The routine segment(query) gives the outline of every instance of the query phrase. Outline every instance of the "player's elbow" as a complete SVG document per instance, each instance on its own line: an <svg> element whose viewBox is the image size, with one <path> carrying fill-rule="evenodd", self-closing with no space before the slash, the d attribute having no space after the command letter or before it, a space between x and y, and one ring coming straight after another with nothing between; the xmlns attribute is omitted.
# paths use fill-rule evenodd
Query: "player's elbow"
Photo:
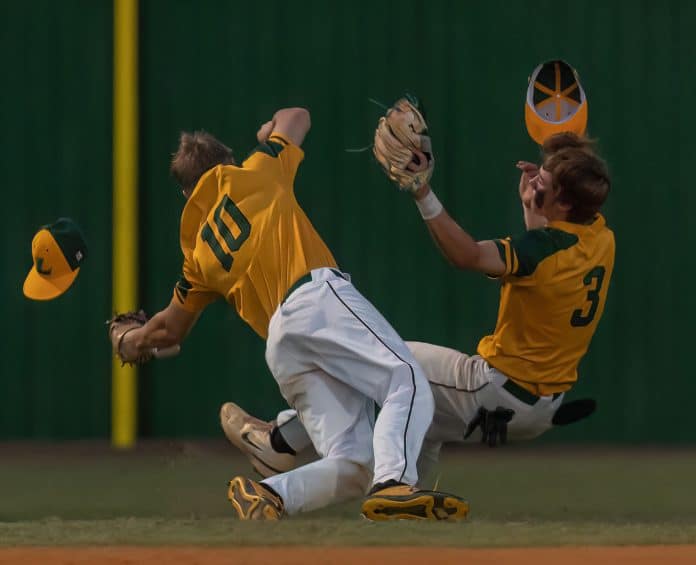
<svg viewBox="0 0 696 565"><path fill-rule="evenodd" d="M296 107L291 109L293 113L293 121L299 129L302 129L306 133L311 127L311 115L308 109L300 107Z"/></svg>
<svg viewBox="0 0 696 565"><path fill-rule="evenodd" d="M311 126L311 118L308 110L300 107L280 109L274 116L275 130L278 133L285 136L289 141L300 147L304 139Z"/></svg>
<svg viewBox="0 0 696 565"><path fill-rule="evenodd" d="M307 108L299 107L294 107L296 108L291 108L291 110L297 119L311 125L311 116L309 111Z"/></svg>
<svg viewBox="0 0 696 565"><path fill-rule="evenodd" d="M277 124L279 122L288 123L296 127L306 127L308 130L311 125L311 116L308 109L301 107L291 107L278 110L274 116L274 120Z"/></svg>

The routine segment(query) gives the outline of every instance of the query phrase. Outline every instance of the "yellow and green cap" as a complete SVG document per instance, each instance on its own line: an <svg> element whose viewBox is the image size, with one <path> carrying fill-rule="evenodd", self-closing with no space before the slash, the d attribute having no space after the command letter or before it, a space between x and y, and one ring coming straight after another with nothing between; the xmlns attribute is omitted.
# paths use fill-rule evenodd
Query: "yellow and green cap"
<svg viewBox="0 0 696 565"><path fill-rule="evenodd" d="M79 273L80 266L87 255L87 248L81 231L78 225L70 218L59 218L56 222L41 227L32 240L32 255L34 263L24 282L23 292L26 297L36 300L50 300L59 296L69 288Z"/></svg>
<svg viewBox="0 0 696 565"><path fill-rule="evenodd" d="M526 96L525 113L525 120L528 133L537 144L542 145L547 138L557 133L571 132L581 136L585 133L588 116L587 100L577 73L567 62L560 60L551 60L537 66L530 77Z"/></svg>

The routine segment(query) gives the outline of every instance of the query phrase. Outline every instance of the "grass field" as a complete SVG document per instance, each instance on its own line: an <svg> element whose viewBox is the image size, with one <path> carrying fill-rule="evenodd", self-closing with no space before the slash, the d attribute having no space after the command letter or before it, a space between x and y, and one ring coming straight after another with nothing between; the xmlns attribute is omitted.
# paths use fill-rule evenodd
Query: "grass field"
<svg viewBox="0 0 696 565"><path fill-rule="evenodd" d="M274 524L243 523L236 520L226 498L226 481L237 473L252 473L249 466L221 441L201 443L143 443L132 452L114 452L104 443L75 442L64 444L0 443L0 545L200 545L421 545L491 547L590 545L677 544L696 543L696 450L565 447L520 445L494 449L475 446L444 452L440 488L465 495L471 503L470 521L457 525L412 523L369 524L358 517L359 501L352 502Z"/></svg>

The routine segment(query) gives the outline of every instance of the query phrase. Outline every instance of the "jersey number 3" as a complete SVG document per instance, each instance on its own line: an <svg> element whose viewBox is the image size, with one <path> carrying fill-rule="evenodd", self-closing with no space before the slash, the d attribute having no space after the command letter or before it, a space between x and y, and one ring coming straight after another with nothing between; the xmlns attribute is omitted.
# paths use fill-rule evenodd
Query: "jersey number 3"
<svg viewBox="0 0 696 565"><path fill-rule="evenodd" d="M578 327L586 326L592 322L595 316L600 300L600 291L602 286L605 273L605 268L602 266L597 266L586 274L583 280L584 286L591 286L594 282L594 287L587 292L587 301L591 302L587 315L583 315L582 310L578 309L573 312L570 322L571 326Z"/></svg>
<svg viewBox="0 0 696 565"><path fill-rule="evenodd" d="M223 242L218 240L209 222L204 225L201 231L201 237L210 247L212 251L221 264L224 269L229 272L233 263L232 253L238 250L250 235L251 227L250 223L241 211L227 195L224 195L222 200L214 212L214 221L218 231L223 240L229 252L223 247ZM221 217L223 210L232 218L239 229L239 234L236 238Z"/></svg>

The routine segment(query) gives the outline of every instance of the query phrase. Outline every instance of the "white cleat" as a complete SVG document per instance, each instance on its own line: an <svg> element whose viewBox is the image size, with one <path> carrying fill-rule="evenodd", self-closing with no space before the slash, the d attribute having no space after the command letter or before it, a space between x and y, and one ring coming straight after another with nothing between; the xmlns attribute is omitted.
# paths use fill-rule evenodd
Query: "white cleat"
<svg viewBox="0 0 696 565"><path fill-rule="evenodd" d="M227 402L220 408L220 419L222 428L228 440L247 456L255 470L264 478L288 471L295 467L295 455L275 451L271 445L270 436L273 425L250 415L235 403Z"/></svg>

